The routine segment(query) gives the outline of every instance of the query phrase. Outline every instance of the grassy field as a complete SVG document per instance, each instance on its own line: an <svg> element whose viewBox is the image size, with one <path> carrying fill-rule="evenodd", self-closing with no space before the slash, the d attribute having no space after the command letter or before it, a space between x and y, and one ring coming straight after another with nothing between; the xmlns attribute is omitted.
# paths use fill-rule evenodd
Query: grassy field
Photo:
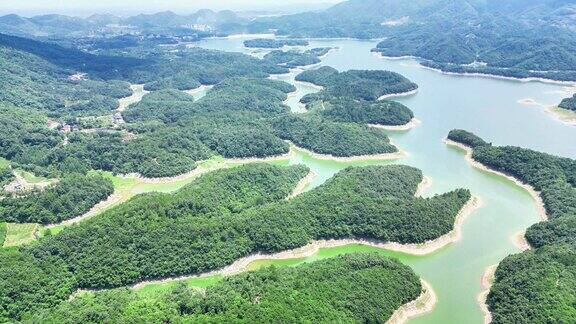
<svg viewBox="0 0 576 324"><path fill-rule="evenodd" d="M100 171L92 171L88 174L98 174L111 180L115 189L114 194L121 198L98 211L93 217L122 203L139 194L153 192L159 192L170 193L178 190L195 180L199 175L169 180L162 182L147 182L135 177L126 177L115 175L110 172ZM241 165L243 163L230 162L220 156L217 156L198 164L198 168L203 170L202 174L210 172L219 169L233 167ZM48 229L39 224L21 224L22 227L35 225L34 229L28 229L33 232L37 229L40 236L45 236L48 232L52 235L56 235L71 224L62 224ZM16 234L12 235L11 246L18 246L29 242L35 239L34 235L26 236L23 228L22 230L21 239L16 238ZM29 173L23 171L19 171L22 176L28 181L34 183L50 180L45 178L37 177ZM271 163L279 163L277 160ZM18 223L13 225L18 226Z"/></svg>
<svg viewBox="0 0 576 324"><path fill-rule="evenodd" d="M82 117L78 118L79 124L84 128L112 128L114 125L112 121L112 119L113 115L105 115L103 116L92 116Z"/></svg>
<svg viewBox="0 0 576 324"><path fill-rule="evenodd" d="M20 246L32 242L35 238L35 233L40 225L36 224L27 223L23 224L11 223L6 223L6 237L4 242L3 247L7 247Z"/></svg>
<svg viewBox="0 0 576 324"><path fill-rule="evenodd" d="M153 284L147 285L141 288L136 289L137 293L143 297L147 297L151 298L159 296L170 291L179 284L183 283L191 287L201 288L205 288L218 282L224 278L218 274L213 276L205 277L199 277L191 278L184 280L172 281L163 283Z"/></svg>
<svg viewBox="0 0 576 324"><path fill-rule="evenodd" d="M4 168L9 166L10 165L10 161L4 158L0 157L0 168Z"/></svg>
<svg viewBox="0 0 576 324"><path fill-rule="evenodd" d="M21 170L17 170L19 171L15 171L20 175L29 183L35 184L39 183L48 182L52 180L44 177L39 177L29 172Z"/></svg>

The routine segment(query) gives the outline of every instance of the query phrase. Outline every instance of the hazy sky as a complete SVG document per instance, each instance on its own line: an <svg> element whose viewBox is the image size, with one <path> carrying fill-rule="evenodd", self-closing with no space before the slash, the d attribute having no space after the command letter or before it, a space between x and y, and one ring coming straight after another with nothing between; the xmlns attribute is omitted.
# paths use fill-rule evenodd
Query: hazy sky
<svg viewBox="0 0 576 324"><path fill-rule="evenodd" d="M11 13L15 13L27 16L46 13L57 13L75 15L88 15L94 13L114 13L120 15L125 15L139 13L147 13L170 10L180 13L189 13L204 8L208 8L217 10L228 9L239 11L244 10L268 10L293 11L302 6L305 10L325 7L334 3L340 2L343 0L0 0L0 15Z"/></svg>

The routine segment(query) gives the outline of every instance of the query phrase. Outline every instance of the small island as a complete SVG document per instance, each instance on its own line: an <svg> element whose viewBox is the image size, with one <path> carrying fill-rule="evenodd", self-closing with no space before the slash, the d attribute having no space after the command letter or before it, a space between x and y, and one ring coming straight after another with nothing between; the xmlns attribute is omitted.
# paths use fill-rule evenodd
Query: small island
<svg viewBox="0 0 576 324"><path fill-rule="evenodd" d="M396 126L405 125L414 119L414 114L408 107L398 102L388 100L370 101L359 100L351 98L337 97L323 102L322 109L318 112L323 116L329 120L343 122L348 122L373 125L378 126Z"/></svg>
<svg viewBox="0 0 576 324"><path fill-rule="evenodd" d="M296 76L296 81L309 83L319 87L319 92L306 95L301 99L310 113L318 115L325 119L335 122L355 123L364 126L368 125L374 128L389 129L408 129L415 126L418 122L413 113L409 108L400 103L386 99L391 96L411 94L417 90L417 85L399 74L393 72L377 70L355 70L340 72L331 67L324 66L317 69L305 71Z"/></svg>
<svg viewBox="0 0 576 324"><path fill-rule="evenodd" d="M558 107L564 109L574 111L576 111L576 95L575 93L572 97L563 99L559 105Z"/></svg>
<svg viewBox="0 0 576 324"><path fill-rule="evenodd" d="M321 62L320 58L328 53L332 48L326 47L328 48L316 48L304 51L291 50L289 51L275 50L268 53L263 57L263 59L278 65L282 67L291 68L295 68L299 67L312 65L317 64Z"/></svg>
<svg viewBox="0 0 576 324"><path fill-rule="evenodd" d="M562 100L560 104L556 107L551 107L547 110L554 115L558 119L562 122L569 125L576 125L576 94L572 97L566 98Z"/></svg>
<svg viewBox="0 0 576 324"><path fill-rule="evenodd" d="M398 73L388 71L376 70L352 70L341 72L331 67L325 66L317 69L305 71L296 76L296 81L307 82L323 87L319 93L309 95L303 98L304 103L316 100L324 99L332 97L347 97L372 101L377 100L383 96L390 95L396 95L411 92L417 90L418 86Z"/></svg>

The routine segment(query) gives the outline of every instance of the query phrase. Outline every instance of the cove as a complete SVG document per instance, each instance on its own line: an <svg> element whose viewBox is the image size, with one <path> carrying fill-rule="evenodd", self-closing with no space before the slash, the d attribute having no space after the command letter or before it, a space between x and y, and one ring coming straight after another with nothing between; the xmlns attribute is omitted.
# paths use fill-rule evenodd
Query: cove
<svg viewBox="0 0 576 324"><path fill-rule="evenodd" d="M566 86L536 82L522 82L482 77L446 75L420 67L415 59L387 60L370 52L377 42L352 40L312 40L309 47L339 47L338 51L331 52L321 63L342 71L352 69L384 69L400 73L420 85L418 93L413 96L394 98L412 109L422 123L408 131L388 132L395 145L409 153L407 157L392 161L365 161L343 162L319 160L301 151L289 160L276 162L282 164L305 164L317 175L308 187L310 189L321 184L341 169L350 166L397 163L415 166L433 179L433 184L423 196L427 196L461 187L469 189L483 200L483 206L466 219L462 228L462 239L433 254L418 257L355 245L320 250L319 254L303 259L255 262L251 268L272 264L287 266L349 252L371 250L397 257L412 268L432 286L438 297L436 308L431 313L412 320L411 323L483 323L483 315L476 300L481 290L481 276L487 267L497 263L510 254L520 252L512 243L511 238L520 231L539 221L536 207L529 194L510 181L499 176L476 169L466 162L463 152L456 148L447 146L442 142L452 128L468 129L484 138L493 139L495 145L514 145L568 157L576 158L576 146L572 143L576 135L576 128L557 121L541 107L524 105L518 102L526 97L548 106L557 105L568 94ZM251 53L241 44L245 38L205 39L196 46L229 51ZM296 95L287 103L295 110L293 103L302 95ZM297 88L303 93L311 91L296 83ZM293 75L280 77L292 84Z"/></svg>

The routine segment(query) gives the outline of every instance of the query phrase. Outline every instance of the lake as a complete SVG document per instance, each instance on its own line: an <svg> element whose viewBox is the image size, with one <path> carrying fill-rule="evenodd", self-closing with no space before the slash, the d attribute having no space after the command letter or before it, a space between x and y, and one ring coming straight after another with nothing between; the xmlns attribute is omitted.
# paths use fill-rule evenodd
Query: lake
<svg viewBox="0 0 576 324"><path fill-rule="evenodd" d="M438 302L433 312L412 320L411 323L483 323L483 315L477 303L477 296L481 290L480 278L487 267L497 263L507 255L519 252L510 239L513 235L539 221L536 207L529 194L510 181L498 176L475 169L465 161L463 151L444 145L443 140L451 129L460 128L471 131L497 145L515 145L576 159L576 127L563 124L539 106L519 103L523 99L530 99L547 106L557 105L571 90L567 86L537 82L522 82L492 78L448 75L420 67L415 59L388 60L378 57L369 51L376 45L376 41L340 40L312 40L309 47L338 47L338 51L331 52L321 63L342 71L352 69L378 69L396 71L420 85L416 95L396 99L412 109L422 123L412 130L388 133L395 144L410 154L406 158L394 161L371 161L343 163L316 159L301 151L286 164L305 164L318 175L308 189L321 184L335 173L346 167L374 164L400 163L418 167L434 181L424 196L442 193L460 187L469 189L483 201L483 205L465 220L462 230L462 239L433 254L418 257L355 245L323 250L314 256L293 262L279 261L262 261L252 267L274 263L290 265L353 251L375 251L397 257L430 283L438 296ZM241 43L247 38L206 39L195 45L207 48L250 53ZM297 104L301 96L315 90L296 83L299 90L298 96L289 99L288 103L295 112L300 109ZM293 82L293 75L283 75L280 80Z"/></svg>

